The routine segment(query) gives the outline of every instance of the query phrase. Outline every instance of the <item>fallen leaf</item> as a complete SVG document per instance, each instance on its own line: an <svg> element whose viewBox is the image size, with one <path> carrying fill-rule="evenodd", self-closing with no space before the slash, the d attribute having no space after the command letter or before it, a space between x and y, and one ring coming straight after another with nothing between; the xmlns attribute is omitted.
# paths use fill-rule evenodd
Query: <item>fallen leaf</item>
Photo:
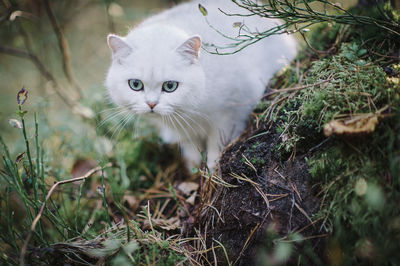
<svg viewBox="0 0 400 266"><path fill-rule="evenodd" d="M333 120L328 123L324 126L324 132L325 136L337 135L350 136L356 136L368 134L372 133L375 129L379 121L380 114L371 114L365 115L359 115L346 120Z"/></svg>
<svg viewBox="0 0 400 266"><path fill-rule="evenodd" d="M190 195L192 191L196 191L199 187L199 184L192 182L181 182L177 187L178 190L182 192L182 193L186 195Z"/></svg>
<svg viewBox="0 0 400 266"><path fill-rule="evenodd" d="M178 217L172 217L168 219L152 219L152 225L168 231L178 229L180 226L180 222ZM149 226L149 224L148 220L145 220L144 223L144 227Z"/></svg>
<svg viewBox="0 0 400 266"><path fill-rule="evenodd" d="M73 178L78 177L85 175L88 171L97 166L97 162L92 159L80 159L76 160L72 167L71 171L71 175Z"/></svg>
<svg viewBox="0 0 400 266"><path fill-rule="evenodd" d="M186 202L192 205L194 205L197 193L197 191L194 191L190 197L186 199Z"/></svg>
<svg viewBox="0 0 400 266"><path fill-rule="evenodd" d="M131 210L134 211L138 208L139 204L139 201L135 196L131 195L126 195L126 193L123 197L123 201L126 202Z"/></svg>
<svg viewBox="0 0 400 266"><path fill-rule="evenodd" d="M22 128L22 124L21 121L20 121L16 119L9 119L8 121L10 125L14 127L15 128L21 129Z"/></svg>

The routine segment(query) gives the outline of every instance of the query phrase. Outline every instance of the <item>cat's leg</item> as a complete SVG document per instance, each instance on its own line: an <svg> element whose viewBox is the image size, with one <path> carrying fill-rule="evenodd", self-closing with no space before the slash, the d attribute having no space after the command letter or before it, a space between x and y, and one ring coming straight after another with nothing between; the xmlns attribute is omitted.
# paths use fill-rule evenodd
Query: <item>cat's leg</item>
<svg viewBox="0 0 400 266"><path fill-rule="evenodd" d="M236 119L229 118L219 122L217 127L213 127L213 128L208 136L207 143L207 164L210 170L213 170L218 162L219 157L224 147L225 147L232 141L238 137L245 127L246 119L245 117L241 117L238 115L234 116Z"/></svg>
<svg viewBox="0 0 400 266"><path fill-rule="evenodd" d="M201 158L201 154L200 147L198 147L192 143L190 142L181 142L181 144L180 144L186 163L187 168L190 170L194 167L198 167L200 165L202 157Z"/></svg>
<svg viewBox="0 0 400 266"><path fill-rule="evenodd" d="M209 135L207 143L207 165L210 170L213 171L217 163L221 150L221 144L219 140L219 135L216 130L214 131Z"/></svg>

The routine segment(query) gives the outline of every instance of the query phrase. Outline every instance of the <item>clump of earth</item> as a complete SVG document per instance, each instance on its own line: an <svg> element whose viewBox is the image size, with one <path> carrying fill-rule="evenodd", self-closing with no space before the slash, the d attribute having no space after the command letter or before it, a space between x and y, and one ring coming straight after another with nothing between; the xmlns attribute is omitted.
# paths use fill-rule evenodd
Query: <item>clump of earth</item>
<svg viewBox="0 0 400 266"><path fill-rule="evenodd" d="M281 140L279 134L268 131L265 124L256 130L255 126L250 125L240 138L227 147L222 155L217 175L227 184L218 186L210 200L209 207L205 207L198 222L203 231L210 246L218 246L218 242L223 245L231 262L236 262L243 265L252 265L268 233L272 232L284 238L291 233L297 233L303 237L310 236L317 233L318 227L310 221L312 214L316 212L319 206L319 200L315 197L308 183L310 176L304 154L299 154L288 160L283 160L276 155L275 148ZM219 264L228 262L222 248L216 249ZM321 246L319 239L311 237L313 249L318 250L317 246ZM303 244L297 244L296 248L301 249Z"/></svg>

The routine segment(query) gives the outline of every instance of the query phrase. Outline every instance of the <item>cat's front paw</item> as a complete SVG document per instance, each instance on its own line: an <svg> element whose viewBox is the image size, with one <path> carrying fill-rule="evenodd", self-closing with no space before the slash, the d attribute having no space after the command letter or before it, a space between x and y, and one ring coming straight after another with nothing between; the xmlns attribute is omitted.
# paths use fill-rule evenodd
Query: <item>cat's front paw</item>
<svg viewBox="0 0 400 266"><path fill-rule="evenodd" d="M197 148L192 144L187 143L185 144L181 144L182 149L186 164L188 170L190 170L194 167L199 167L201 162L202 157L201 154L200 150Z"/></svg>
<svg viewBox="0 0 400 266"><path fill-rule="evenodd" d="M213 172L218 162L220 153L219 149L209 149L207 153L207 167L211 170L209 171Z"/></svg>

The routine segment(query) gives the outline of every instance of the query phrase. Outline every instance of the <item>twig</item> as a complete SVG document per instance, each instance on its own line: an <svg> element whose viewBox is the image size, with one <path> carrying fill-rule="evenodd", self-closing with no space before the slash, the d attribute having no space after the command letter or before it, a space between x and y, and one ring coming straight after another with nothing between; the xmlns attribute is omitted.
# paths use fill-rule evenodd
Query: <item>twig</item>
<svg viewBox="0 0 400 266"><path fill-rule="evenodd" d="M400 60L400 56L394 56L384 55L379 53L372 50L369 50L369 52L370 52L381 57L389 58L391 59Z"/></svg>
<svg viewBox="0 0 400 266"><path fill-rule="evenodd" d="M242 249L239 254L239 255L233 264L233 265L237 265L236 264L239 260L243 254L246 249L247 249L248 245L254 234L260 226L262 224L258 223L252 230L249 235L245 242L245 243L242 248Z"/></svg>
<svg viewBox="0 0 400 266"><path fill-rule="evenodd" d="M307 88L312 87L323 84L324 83L331 81L333 79L328 79L316 83L302 86L298 87L290 88L286 88L277 90L264 94L263 97L268 97L275 94L286 92L291 92L301 90Z"/></svg>
<svg viewBox="0 0 400 266"><path fill-rule="evenodd" d="M55 79L53 75L49 72L39 58L34 54L21 49L10 47L8 47L0 45L0 53L2 53L14 56L26 58L31 60L37 68L42 75L49 81L52 83L58 96L70 107L72 108L77 105L76 103L63 93L58 83Z"/></svg>
<svg viewBox="0 0 400 266"><path fill-rule="evenodd" d="M306 44L314 53L319 54L327 55L331 53L333 51L331 51L333 47L332 47L326 51L316 50L318 49L313 48L305 36L304 32L303 31L298 29L297 25L295 23L295 27L297 31L298 32L299 32Z"/></svg>
<svg viewBox="0 0 400 266"><path fill-rule="evenodd" d="M42 205L38 214L33 221L28 235L21 250L20 257L20 265L23 266L24 264L24 259L27 249L30 240L38 222L42 216L44 212L45 208L47 202L58 185L60 185L74 182L84 180L89 177L95 173L104 169L113 166L111 165L113 164L109 163L103 167L99 166L94 168L90 170L83 176L61 181L56 182L47 193L46 198Z"/></svg>
<svg viewBox="0 0 400 266"><path fill-rule="evenodd" d="M59 47L62 54L63 59L62 64L63 62L63 69L66 76L68 80L75 88L78 94L80 100L82 97L82 91L75 78L74 77L71 65L71 58L68 43L58 23L54 13L48 0L43 0L44 6L48 17L52 25L53 29L56 34L58 41Z"/></svg>

